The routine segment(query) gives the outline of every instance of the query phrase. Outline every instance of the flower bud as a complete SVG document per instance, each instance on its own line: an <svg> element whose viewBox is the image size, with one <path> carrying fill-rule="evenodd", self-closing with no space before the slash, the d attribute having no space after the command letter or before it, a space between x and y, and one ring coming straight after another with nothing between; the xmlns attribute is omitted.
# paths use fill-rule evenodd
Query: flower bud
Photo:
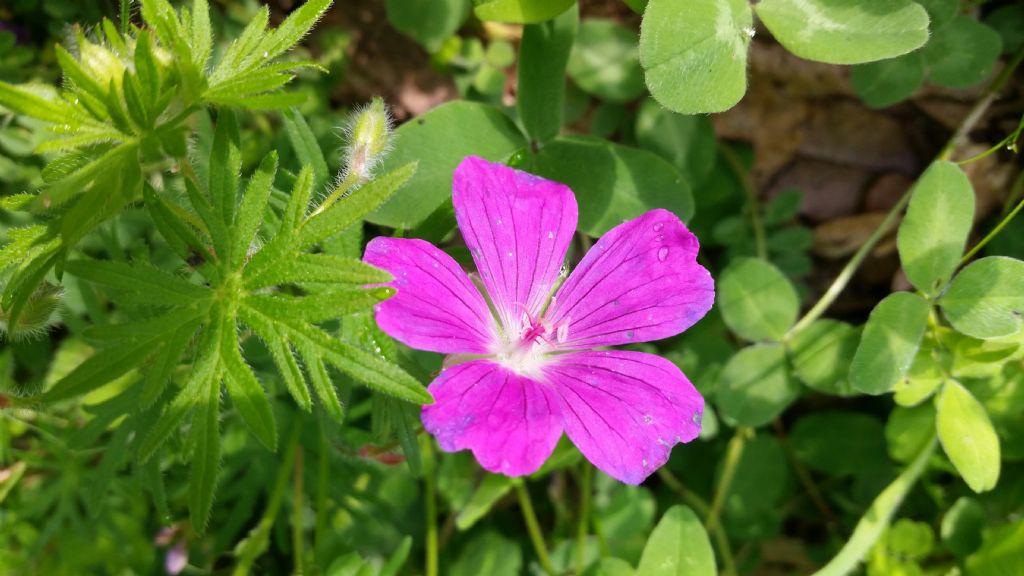
<svg viewBox="0 0 1024 576"><path fill-rule="evenodd" d="M390 115L382 99L376 96L368 106L354 114L349 130L350 142L346 149L346 162L348 173L362 182L369 180L376 165L381 161L388 150L390 133L392 129L392 123Z"/></svg>
<svg viewBox="0 0 1024 576"><path fill-rule="evenodd" d="M107 87L112 79L116 85L120 86L126 66L117 55L105 47L91 42L81 35L78 38L79 58L83 69L96 79L100 86Z"/></svg>

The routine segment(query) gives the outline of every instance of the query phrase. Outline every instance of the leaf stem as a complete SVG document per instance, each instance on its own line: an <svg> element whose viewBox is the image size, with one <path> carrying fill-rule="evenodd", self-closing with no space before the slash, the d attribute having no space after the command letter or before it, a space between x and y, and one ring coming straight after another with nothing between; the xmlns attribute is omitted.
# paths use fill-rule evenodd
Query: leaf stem
<svg viewBox="0 0 1024 576"><path fill-rule="evenodd" d="M517 478L513 481L517 495L521 511L525 522L533 545L539 561L544 571L550 576L554 576L556 573L550 559L548 552L532 503L529 493L523 481Z"/></svg>
<svg viewBox="0 0 1024 576"><path fill-rule="evenodd" d="M293 488L292 533L294 561L294 574L299 575L304 574L303 565L304 547L302 513L303 500L304 452L301 445L297 447L293 472Z"/></svg>
<svg viewBox="0 0 1024 576"><path fill-rule="evenodd" d="M813 575L816 576L843 576L853 571L873 546L890 522L893 516L907 494L926 468L926 464L936 449L937 442L933 434L920 452L905 470L887 487L882 491L859 521L849 540L831 561Z"/></svg>
<svg viewBox="0 0 1024 576"><path fill-rule="evenodd" d="M1024 197L1017 204L988 234L964 255L960 262L960 266L964 264L974 256L986 245L1024 208ZM1024 173L1021 173L1014 187L1020 187L1024 182Z"/></svg>
<svg viewBox="0 0 1024 576"><path fill-rule="evenodd" d="M786 334L785 341L807 327L823 314L845 288L862 262L879 241L885 236L909 201L913 188L907 190L886 216L880 225L854 255L817 302ZM958 127L952 136L937 156L938 160L949 160L960 144L967 136L988 109L1015 70L1024 59L1024 48L1013 57L1000 74L990 85L981 99L977 102Z"/></svg>
<svg viewBox="0 0 1024 576"><path fill-rule="evenodd" d="M576 557L576 570L577 574L582 574L586 567L586 542L589 530L590 507L592 495L592 488L593 468L588 462L584 461L581 466L580 483L580 506L577 530Z"/></svg>
<svg viewBox="0 0 1024 576"><path fill-rule="evenodd" d="M426 576L438 576L438 543L435 458L432 439L428 437L422 444L423 448L423 475L425 487L426 524L425 569Z"/></svg>
<svg viewBox="0 0 1024 576"><path fill-rule="evenodd" d="M325 211L354 188L356 186L361 183L361 178L354 171L350 171L335 188L332 192L309 216L306 220L306 222L321 213Z"/></svg>
<svg viewBox="0 0 1024 576"><path fill-rule="evenodd" d="M754 233L756 254L760 259L767 259L768 255L765 228L761 216L761 207L749 173L744 167L737 153L727 145L720 143L717 147L719 151L726 160L738 179L746 195L750 214L752 228Z"/></svg>
<svg viewBox="0 0 1024 576"><path fill-rule="evenodd" d="M657 472L662 481L671 489L678 493L686 504L695 510L699 516L703 517L706 522L710 509L709 504L689 489L673 474L666 468L662 466ZM713 539L714 543L718 550L722 565L722 575L727 576L736 576L735 560L728 538L724 530L720 528L708 533Z"/></svg>
<svg viewBox="0 0 1024 576"><path fill-rule="evenodd" d="M731 486L740 459L742 455L746 439L753 435L753 428L744 426L737 428L727 447L724 466L723 470L716 487L714 496L707 515L705 526L708 532L718 531L720 522L719 518L722 506Z"/></svg>

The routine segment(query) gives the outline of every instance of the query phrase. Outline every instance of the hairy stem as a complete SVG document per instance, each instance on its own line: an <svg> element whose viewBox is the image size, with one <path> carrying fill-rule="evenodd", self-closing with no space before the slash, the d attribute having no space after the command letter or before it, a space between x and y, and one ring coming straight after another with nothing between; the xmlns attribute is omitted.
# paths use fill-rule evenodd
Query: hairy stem
<svg viewBox="0 0 1024 576"><path fill-rule="evenodd" d="M519 479L515 479L514 484L522 514L525 522L533 545L539 561L544 571L550 576L554 576L556 573L550 559L543 535L536 516L529 493L523 481Z"/></svg>

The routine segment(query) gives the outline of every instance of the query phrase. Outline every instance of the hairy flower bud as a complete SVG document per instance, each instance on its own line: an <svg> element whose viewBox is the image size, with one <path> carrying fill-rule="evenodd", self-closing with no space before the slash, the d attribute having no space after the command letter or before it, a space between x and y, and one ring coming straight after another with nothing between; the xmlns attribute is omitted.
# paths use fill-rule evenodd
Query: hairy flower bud
<svg viewBox="0 0 1024 576"><path fill-rule="evenodd" d="M349 143L346 149L346 164L348 173L362 182L369 180L375 167L383 158L389 147L389 139L392 128L392 122L389 112L381 98L375 97L368 106L355 113L348 129L349 135Z"/></svg>
<svg viewBox="0 0 1024 576"><path fill-rule="evenodd" d="M96 79L101 86L107 87L112 79L116 85L120 86L126 66L117 55L105 47L91 42L80 35L78 39L79 57L83 69Z"/></svg>

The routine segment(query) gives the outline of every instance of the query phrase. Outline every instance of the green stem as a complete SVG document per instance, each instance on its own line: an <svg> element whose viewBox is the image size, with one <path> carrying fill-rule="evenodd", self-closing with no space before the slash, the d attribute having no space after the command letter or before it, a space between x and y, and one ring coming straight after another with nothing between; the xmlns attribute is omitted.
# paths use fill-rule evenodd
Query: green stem
<svg viewBox="0 0 1024 576"><path fill-rule="evenodd" d="M906 192L889 212L883 221L851 259L817 302L787 333L785 339L788 340L808 326L821 316L843 291L862 262L879 241L883 238L899 217L900 213L909 202L912 188ZM1021 49L988 88L983 96L974 106L958 127L953 135L937 156L938 160L949 160L960 144L967 136L991 105L1000 91L1024 58L1024 49Z"/></svg>
<svg viewBox="0 0 1024 576"><path fill-rule="evenodd" d="M329 461L330 447L325 431L324 418L320 417L319 425L319 454L317 476L317 493L316 518L314 532L314 555L323 553L324 541L327 531L328 513Z"/></svg>
<svg viewBox="0 0 1024 576"><path fill-rule="evenodd" d="M312 212L306 220L307 222L314 217L323 212L348 193L352 188L361 183L360 177L354 172L349 172L326 199Z"/></svg>
<svg viewBox="0 0 1024 576"><path fill-rule="evenodd" d="M129 32L131 12L131 6L132 0L120 0L120 31L123 36L127 36Z"/></svg>
<svg viewBox="0 0 1024 576"><path fill-rule="evenodd" d="M533 545L539 561L544 571L550 576L554 576L556 573L550 559L546 545L528 492L523 481L517 478L513 481L521 510L525 522Z"/></svg>
<svg viewBox="0 0 1024 576"><path fill-rule="evenodd" d="M586 543L589 530L590 507L592 495L592 489L593 467L585 460L582 464L580 484L580 506L577 531L576 568L577 574L582 574L586 567Z"/></svg>
<svg viewBox="0 0 1024 576"><path fill-rule="evenodd" d="M717 531L719 527L719 517L724 501L727 496L743 451L746 439L754 433L750 427L741 427L736 430L727 447L723 471L716 488L714 496L705 522L705 526L708 532Z"/></svg>
<svg viewBox="0 0 1024 576"><path fill-rule="evenodd" d="M750 212L751 224L754 232L756 253L759 258L764 259L768 258L766 235L763 223L761 219L761 211L760 204L749 173L744 167L735 151L727 145L720 143L717 148L733 170L746 195Z"/></svg>
<svg viewBox="0 0 1024 576"><path fill-rule="evenodd" d="M893 516L907 494L923 472L929 459L935 451L937 443L933 434L915 459L891 484L882 491L859 521L849 540L836 556L825 566L815 573L814 576L843 576L853 571L870 550L889 524Z"/></svg>
<svg viewBox="0 0 1024 576"><path fill-rule="evenodd" d="M1017 204L999 223L996 227L992 230L979 242L969 251L962 258L960 264L962 265L967 262L975 255L1001 231L1024 207L1024 197ZM1024 181L1024 174L1022 172L1020 181Z"/></svg>
<svg viewBox="0 0 1024 576"><path fill-rule="evenodd" d="M695 510L697 514L707 520L711 507L700 497L688 489L677 477L663 466L657 472L662 481L671 489L678 493L686 504ZM713 538L722 563L722 575L727 576L736 576L735 559L728 538L724 530L720 528L708 533Z"/></svg>
<svg viewBox="0 0 1024 576"><path fill-rule="evenodd" d="M304 453L303 449L300 445L296 450L293 477L294 490L293 495L292 526L292 533L294 560L294 574L299 575L303 574L303 568L304 546L302 517L303 499Z"/></svg>
<svg viewBox="0 0 1024 576"><path fill-rule="evenodd" d="M422 444L423 471L425 487L426 513L426 535L425 568L426 576L437 576L439 563L436 489L435 466L435 458L432 439L428 438Z"/></svg>

